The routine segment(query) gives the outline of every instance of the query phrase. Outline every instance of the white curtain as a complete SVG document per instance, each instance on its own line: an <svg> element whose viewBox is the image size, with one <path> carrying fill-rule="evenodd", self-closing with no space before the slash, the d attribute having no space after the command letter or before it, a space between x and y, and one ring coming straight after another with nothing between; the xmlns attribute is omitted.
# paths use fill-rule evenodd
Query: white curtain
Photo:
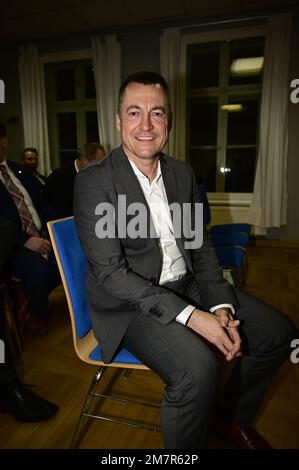
<svg viewBox="0 0 299 470"><path fill-rule="evenodd" d="M39 58L37 46L32 45L28 46L21 46L20 50L19 67L19 75L21 96L24 136L24 146L37 148L39 155L39 171L43 174L48 175L51 170L49 146L46 103L45 86L43 67Z"/></svg>
<svg viewBox="0 0 299 470"><path fill-rule="evenodd" d="M288 145L288 117L289 95L289 70L290 40L292 16L288 14L270 17L268 23L265 47L265 62L263 78L263 85L260 123L260 142L252 203L248 215L248 221L252 224L259 227L265 232L267 227L279 227L287 223L287 167Z"/></svg>
<svg viewBox="0 0 299 470"><path fill-rule="evenodd" d="M100 143L105 147L107 154L112 149L120 145L119 135L115 125L115 117L117 109L117 101L118 93L121 81L121 58L120 45L117 40L116 35L109 35L105 37L104 45L99 37L92 37L92 53L96 87L98 123L99 127Z"/></svg>
<svg viewBox="0 0 299 470"><path fill-rule="evenodd" d="M171 100L173 116L172 129L170 133L168 146L165 147L165 151L175 158L184 160L184 156L180 148L181 136L184 124L182 120L180 88L180 53L181 43L180 28L170 28L163 31L160 41L160 61L161 73L167 81L169 86L169 91Z"/></svg>

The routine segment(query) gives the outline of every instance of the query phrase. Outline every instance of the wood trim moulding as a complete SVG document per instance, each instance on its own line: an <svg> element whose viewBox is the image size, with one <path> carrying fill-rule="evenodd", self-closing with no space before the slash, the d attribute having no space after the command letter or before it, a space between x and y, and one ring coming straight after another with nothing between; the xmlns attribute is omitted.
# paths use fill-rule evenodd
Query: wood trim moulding
<svg viewBox="0 0 299 470"><path fill-rule="evenodd" d="M275 247L280 248L285 248L290 249L299 250L299 240L274 239L270 239L262 238L264 239L256 238L250 240L250 245L253 245L259 247L271 248Z"/></svg>
<svg viewBox="0 0 299 470"><path fill-rule="evenodd" d="M64 51L58 52L53 52L42 54L41 53L40 59L42 64L49 63L62 62L78 60L82 60L92 58L92 53L91 49L81 49L79 50Z"/></svg>

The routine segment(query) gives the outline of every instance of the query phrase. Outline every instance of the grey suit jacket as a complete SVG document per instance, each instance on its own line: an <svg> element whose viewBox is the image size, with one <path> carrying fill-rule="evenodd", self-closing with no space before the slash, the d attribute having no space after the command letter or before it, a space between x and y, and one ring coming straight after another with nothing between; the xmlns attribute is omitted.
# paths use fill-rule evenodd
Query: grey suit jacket
<svg viewBox="0 0 299 470"><path fill-rule="evenodd" d="M187 301L164 287L158 285L161 268L161 259L160 250L156 238L131 238L127 235L119 237L118 215L117 211L118 195L125 195L127 206L132 203L142 203L147 209L148 234L150 229L150 213L142 189L121 146L98 164L88 167L76 175L74 198L74 214L80 240L87 259L86 287L91 311L94 332L102 348L105 362L110 362L120 343L128 325L134 315L152 315L156 320L166 324L171 321L188 305ZM238 307L238 301L233 291L223 278L214 250L206 235L200 249L186 249L184 246L185 238L176 238L177 245L185 259L188 270L193 273L197 281L203 308L207 310L220 303L230 303ZM180 204L199 202L199 192L192 169L186 164L163 154L160 159L161 170L169 204L176 202ZM106 219L115 227L116 237L99 239L96 233L97 222L105 220L99 216L99 203L108 203L109 207L115 208L115 217L105 212ZM127 214L127 223L135 216Z"/></svg>

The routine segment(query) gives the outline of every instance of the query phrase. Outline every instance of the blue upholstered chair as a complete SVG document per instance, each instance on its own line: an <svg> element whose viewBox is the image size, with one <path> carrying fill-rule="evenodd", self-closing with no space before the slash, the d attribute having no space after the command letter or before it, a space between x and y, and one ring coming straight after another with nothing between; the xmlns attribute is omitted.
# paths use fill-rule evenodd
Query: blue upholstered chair
<svg viewBox="0 0 299 470"><path fill-rule="evenodd" d="M208 231L215 249L220 266L223 268L225 276L229 282L234 284L238 283L243 285L245 281L245 272L247 264L247 248L251 229L251 225L246 223L229 223L225 224L213 225L209 227ZM207 227L211 222L211 213L209 203L205 189L203 185L200 185L200 200L203 204L203 217L204 223Z"/></svg>
<svg viewBox="0 0 299 470"><path fill-rule="evenodd" d="M222 225L216 225L211 227L209 231L212 242L215 248L219 263L224 269L228 269L232 272L235 284L244 284L247 265L247 247L249 242L250 226L249 224L224 224ZM244 228L241 226L245 226L244 229L248 231L239 231L239 228Z"/></svg>
<svg viewBox="0 0 299 470"><path fill-rule="evenodd" d="M110 394L101 394L96 391L101 378L108 368L137 369L150 370L127 350L122 349L111 364L103 364L101 348L93 334L85 287L85 273L86 259L81 247L73 217L53 221L48 223L48 228L52 244L60 272L66 296L71 319L73 342L76 354L83 362L99 366L88 391L79 420L72 439L71 447L77 447L86 419L93 418L111 421L126 425L155 431L160 430L158 426L145 424L113 417L107 417L96 409L97 413L93 414L96 407L94 401L95 396L100 399L106 398L116 400L129 404L139 404L158 407L161 405L132 400Z"/></svg>

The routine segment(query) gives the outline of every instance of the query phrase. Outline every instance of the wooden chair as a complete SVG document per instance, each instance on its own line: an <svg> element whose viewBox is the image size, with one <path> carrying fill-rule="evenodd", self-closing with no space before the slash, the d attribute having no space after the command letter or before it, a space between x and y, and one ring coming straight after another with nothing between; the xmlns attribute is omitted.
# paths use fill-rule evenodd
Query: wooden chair
<svg viewBox="0 0 299 470"><path fill-rule="evenodd" d="M150 370L129 352L124 349L119 352L112 363L107 364L103 363L101 348L93 333L85 288L85 270L86 260L79 241L73 216L65 219L56 220L48 223L48 228L52 244L57 261L66 296L71 319L73 342L76 354L83 362L98 366L86 396L85 401L71 443L71 448L78 447L86 419L99 419L158 432L159 426L138 422L120 417L112 417L101 413L97 405L97 400L109 399L114 400L130 405L140 405L160 407L160 404L149 403L113 394L113 390L105 393L98 393L97 389L101 379L108 368L116 368L126 370Z"/></svg>

